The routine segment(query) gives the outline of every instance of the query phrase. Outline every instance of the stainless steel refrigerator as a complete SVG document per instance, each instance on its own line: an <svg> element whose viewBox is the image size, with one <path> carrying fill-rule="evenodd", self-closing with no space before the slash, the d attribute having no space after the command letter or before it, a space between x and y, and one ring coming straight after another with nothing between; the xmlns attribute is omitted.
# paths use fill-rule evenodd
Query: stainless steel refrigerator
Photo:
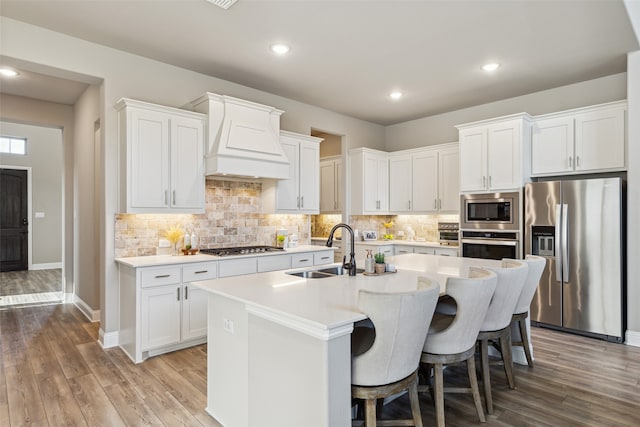
<svg viewBox="0 0 640 427"><path fill-rule="evenodd" d="M547 264L529 312L533 323L606 339L610 341L622 342L625 328L625 258L624 183L620 177L528 183L525 187L525 224L524 253L544 256L547 260Z"/></svg>

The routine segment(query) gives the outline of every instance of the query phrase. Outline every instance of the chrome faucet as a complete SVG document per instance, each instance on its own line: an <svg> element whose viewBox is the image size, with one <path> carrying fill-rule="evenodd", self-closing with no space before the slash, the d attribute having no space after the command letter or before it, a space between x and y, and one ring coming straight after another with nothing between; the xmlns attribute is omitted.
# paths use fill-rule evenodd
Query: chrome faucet
<svg viewBox="0 0 640 427"><path fill-rule="evenodd" d="M339 223L332 228L325 246L332 247L333 241L334 232L339 228L345 228L350 234L350 260L347 264L346 259L346 254L343 258L343 268L349 270L349 276L356 276L355 246L354 230L348 225L343 223Z"/></svg>

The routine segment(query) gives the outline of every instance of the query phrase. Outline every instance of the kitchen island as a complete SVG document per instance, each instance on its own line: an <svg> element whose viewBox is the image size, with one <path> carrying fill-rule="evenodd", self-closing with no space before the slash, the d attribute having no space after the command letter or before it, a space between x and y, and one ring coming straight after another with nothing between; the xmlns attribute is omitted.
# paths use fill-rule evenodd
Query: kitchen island
<svg viewBox="0 0 640 427"><path fill-rule="evenodd" d="M399 271L378 276L359 274L352 277L345 275L316 279L299 277L280 271L262 273L252 276L250 282L240 276L193 283L209 293L208 318L208 349L207 412L226 427L267 426L311 426L338 427L351 425L351 403L350 390L351 368L350 335L356 322L367 318L357 309L358 290L364 289L385 292L415 291L419 275L439 282L443 294L446 290L446 277L466 277L471 266L500 266L499 261L414 254L389 257L388 262L395 264Z"/></svg>

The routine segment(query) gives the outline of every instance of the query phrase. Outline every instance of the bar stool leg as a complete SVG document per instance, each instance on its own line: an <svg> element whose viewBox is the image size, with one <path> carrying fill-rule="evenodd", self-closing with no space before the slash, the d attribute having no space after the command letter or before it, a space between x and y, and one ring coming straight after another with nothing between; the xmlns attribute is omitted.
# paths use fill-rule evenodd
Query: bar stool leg
<svg viewBox="0 0 640 427"><path fill-rule="evenodd" d="M518 322L520 333L522 345L523 346L527 362L529 367L534 367L533 357L532 357L526 325L526 318L518 319Z"/></svg>

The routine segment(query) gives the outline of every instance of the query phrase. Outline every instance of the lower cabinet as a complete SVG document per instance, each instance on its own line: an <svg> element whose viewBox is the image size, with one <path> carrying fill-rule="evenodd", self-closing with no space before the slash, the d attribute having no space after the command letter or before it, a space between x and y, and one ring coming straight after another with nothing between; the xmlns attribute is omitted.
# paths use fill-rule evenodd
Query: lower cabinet
<svg viewBox="0 0 640 427"><path fill-rule="evenodd" d="M439 247L420 246L402 245L394 245L394 254L398 255L410 253L423 254L435 255L448 256L458 256L458 248L454 247L449 248Z"/></svg>

